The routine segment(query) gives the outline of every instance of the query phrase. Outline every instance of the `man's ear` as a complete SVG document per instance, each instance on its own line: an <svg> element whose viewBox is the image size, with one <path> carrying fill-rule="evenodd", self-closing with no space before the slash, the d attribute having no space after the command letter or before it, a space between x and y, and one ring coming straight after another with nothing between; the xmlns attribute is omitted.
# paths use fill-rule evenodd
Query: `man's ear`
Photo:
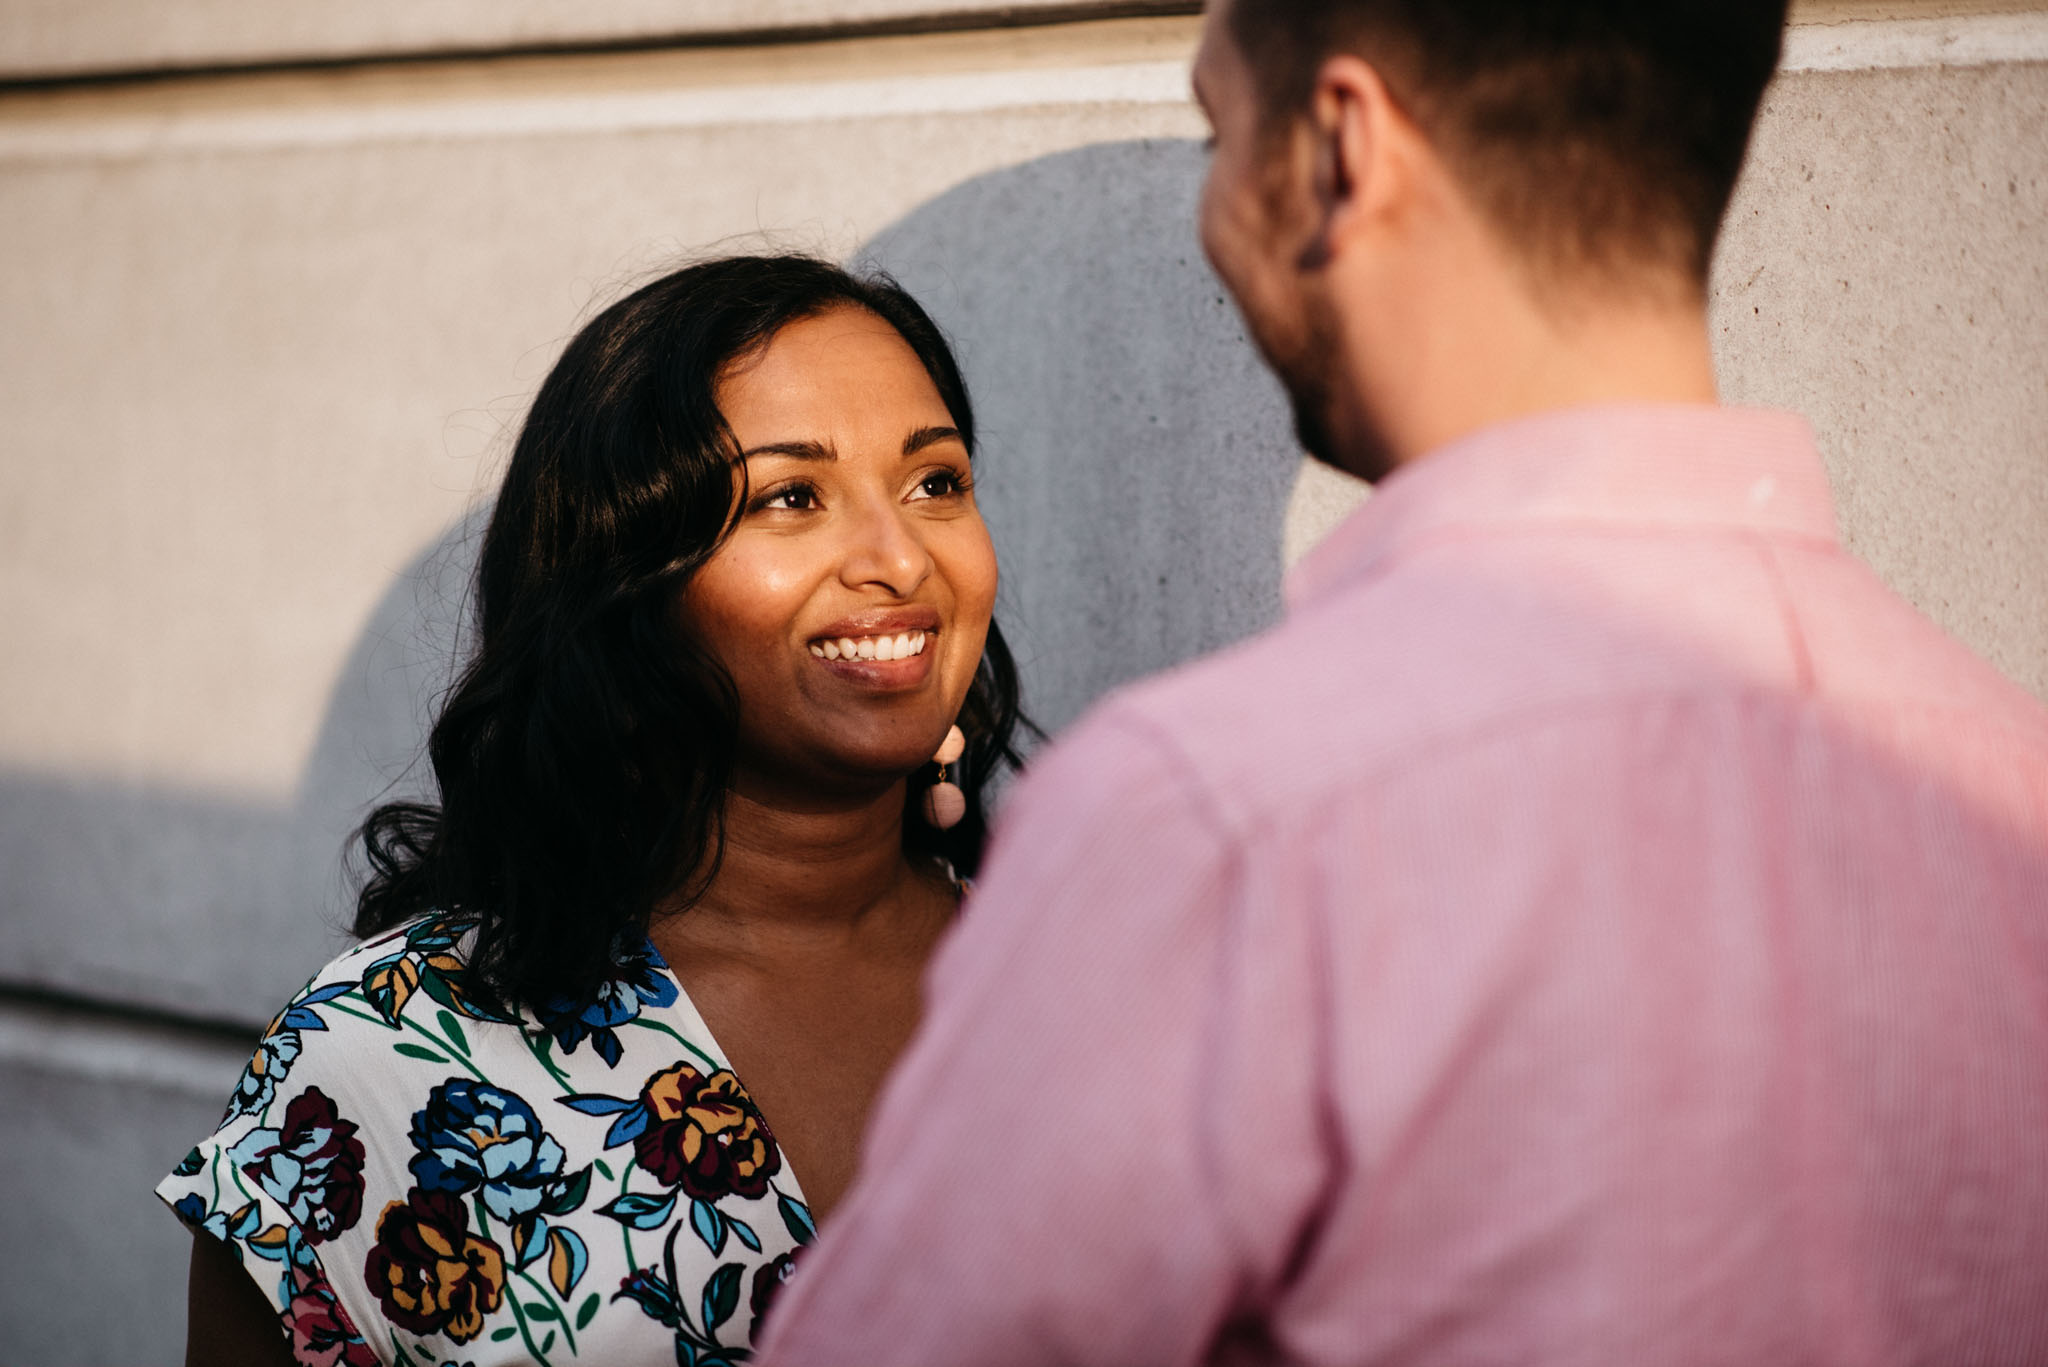
<svg viewBox="0 0 2048 1367"><path fill-rule="evenodd" d="M1317 73L1308 122L1313 145L1313 187L1319 223L1299 262L1303 270L1319 269L1391 202L1389 196L1398 193L1401 176L1390 151L1408 122L1375 67L1355 56L1339 55L1328 58Z"/></svg>

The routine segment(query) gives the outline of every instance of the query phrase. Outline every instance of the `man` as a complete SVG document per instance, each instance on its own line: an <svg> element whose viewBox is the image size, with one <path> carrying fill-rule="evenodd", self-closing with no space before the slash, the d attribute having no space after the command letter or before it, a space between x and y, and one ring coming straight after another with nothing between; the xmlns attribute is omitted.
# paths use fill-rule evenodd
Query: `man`
<svg viewBox="0 0 2048 1367"><path fill-rule="evenodd" d="M765 1359L778 1366L1047 1363L1979 1364L2048 1362L2048 716L1887 592L1838 545L1812 436L1797 418L1717 409L1705 321L1706 264L1780 40L1785 0L1228 0L1211 8L1195 81L1217 137L1201 219L1207 250L1294 400L1303 441L1320 457L1381 481L1376 497L1295 573L1286 623L1256 641L1113 698L1040 761L1015 795L982 887L932 973L926 1022L869 1131L863 1177L769 1318Z"/></svg>

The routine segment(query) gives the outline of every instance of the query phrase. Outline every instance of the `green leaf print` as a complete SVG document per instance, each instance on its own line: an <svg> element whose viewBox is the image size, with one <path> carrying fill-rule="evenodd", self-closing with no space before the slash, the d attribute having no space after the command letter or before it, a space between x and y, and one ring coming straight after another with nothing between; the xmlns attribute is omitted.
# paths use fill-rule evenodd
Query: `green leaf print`
<svg viewBox="0 0 2048 1367"><path fill-rule="evenodd" d="M452 1045L464 1056L469 1056L471 1052L465 1033L453 1013L445 1009L439 1009L437 1013L437 1020Z"/></svg>
<svg viewBox="0 0 2048 1367"><path fill-rule="evenodd" d="M719 1326L729 1319L737 1305L744 1268L741 1263L729 1263L720 1267L703 1289L702 1314L707 1334L715 1334Z"/></svg>
<svg viewBox="0 0 2048 1367"><path fill-rule="evenodd" d="M802 1204L785 1195L778 1189L776 1193L778 1211L792 1237L800 1244L807 1244L816 1238L816 1230L808 1209Z"/></svg>

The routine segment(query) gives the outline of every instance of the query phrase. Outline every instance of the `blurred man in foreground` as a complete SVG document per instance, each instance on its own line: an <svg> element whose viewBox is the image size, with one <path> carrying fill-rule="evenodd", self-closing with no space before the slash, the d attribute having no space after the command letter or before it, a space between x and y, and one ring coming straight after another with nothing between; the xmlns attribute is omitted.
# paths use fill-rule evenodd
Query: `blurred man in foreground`
<svg viewBox="0 0 2048 1367"><path fill-rule="evenodd" d="M765 1358L777 1366L1056 1363L1777 1364L2042 1363L2048 1343L2048 714L1885 590L1837 541L1821 463L1799 418L1717 408L1705 318L1706 266L1780 42L1785 0L1223 0L1210 9L1195 85L1217 133L1202 234L1317 456L1380 482L1373 500L1293 574L1287 622L1254 642L1112 698L1040 761L1007 810L993 863L931 977L927 1018L869 1133L863 1178L770 1317Z"/></svg>

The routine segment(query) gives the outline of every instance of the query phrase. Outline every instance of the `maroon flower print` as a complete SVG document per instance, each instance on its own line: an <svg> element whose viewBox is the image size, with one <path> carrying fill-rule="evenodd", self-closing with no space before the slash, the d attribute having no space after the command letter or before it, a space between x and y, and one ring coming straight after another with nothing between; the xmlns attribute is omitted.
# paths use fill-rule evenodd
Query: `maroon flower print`
<svg viewBox="0 0 2048 1367"><path fill-rule="evenodd" d="M365 1278L391 1322L418 1334L441 1333L457 1344L475 1338L502 1302L506 1273L502 1252L492 1241L468 1234L468 1210L458 1195L414 1188L406 1201L389 1203L377 1222L377 1242L365 1259Z"/></svg>
<svg viewBox="0 0 2048 1367"><path fill-rule="evenodd" d="M650 1122L634 1141L638 1163L658 1180L702 1201L715 1201L730 1193L750 1198L765 1195L770 1179L782 1168L779 1151L755 1105L734 1074L722 1069L706 1077L687 1064L680 1063L648 1079L640 1098Z"/></svg>
<svg viewBox="0 0 2048 1367"><path fill-rule="evenodd" d="M754 1273L750 1298L752 1317L751 1336L758 1341L764 1317L780 1291L793 1275L798 1257L810 1246L802 1245L758 1267Z"/></svg>
<svg viewBox="0 0 2048 1367"><path fill-rule="evenodd" d="M288 1104L281 1129L253 1128L230 1149L230 1158L288 1212L310 1243L321 1243L353 1227L359 1220L364 1189L364 1147L356 1137L357 1125L338 1116L335 1103L316 1087L310 1087Z"/></svg>
<svg viewBox="0 0 2048 1367"><path fill-rule="evenodd" d="M338 1301L324 1273L304 1267L292 1269L292 1295L282 1317L290 1338L294 1361L302 1367L379 1367L378 1357L359 1334Z"/></svg>

